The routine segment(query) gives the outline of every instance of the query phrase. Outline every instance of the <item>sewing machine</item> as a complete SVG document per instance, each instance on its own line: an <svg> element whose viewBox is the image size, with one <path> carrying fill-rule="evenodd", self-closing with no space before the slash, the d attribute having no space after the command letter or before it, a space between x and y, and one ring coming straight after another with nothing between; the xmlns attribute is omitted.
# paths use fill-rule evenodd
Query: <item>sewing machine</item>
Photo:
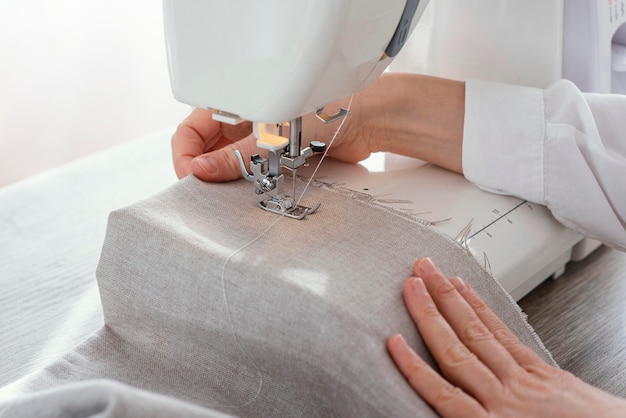
<svg viewBox="0 0 626 418"><path fill-rule="evenodd" d="M164 0L164 20L172 90L177 100L199 107L218 109L213 118L222 122L236 124L244 120L252 121L258 147L267 150L268 159L255 154L250 161L250 174L241 155L237 154L243 177L254 184L256 193L265 197L259 202L261 208L300 220L317 209L298 205L294 197L286 195L283 169L291 172L294 179L298 168L312 155L326 150L323 142L314 142L303 149L301 143L302 115L312 112L324 123L338 122L348 114L348 109L340 109L334 116L324 112L324 106L370 85L386 69L405 43L429 0L316 0L230 1L202 0L194 1Z"/></svg>
<svg viewBox="0 0 626 418"><path fill-rule="evenodd" d="M320 206L307 207L298 205L294 194L287 196L283 171L311 175L304 161L325 148L323 142L300 148L301 116L312 111L325 123L337 122L349 113L343 108L335 115L327 115L322 107L370 85L392 62L417 24L417 30L390 69L462 79L473 77L542 87L582 67L572 47L583 23L594 35L585 47L605 57L613 41L613 79L624 76L619 44L623 39L624 1L611 0L609 6L589 0L584 7L557 0L499 4L487 1L463 5L453 0L441 0L427 6L428 0L343 0L276 0L260 3L253 0L233 2L164 0L164 16L172 91L178 100L199 107L218 109L213 118L231 124L252 120L259 147L268 150L268 159L253 155L248 168L239 154L239 164L244 178L254 184L261 208L301 220ZM326 161L316 176L329 185L366 196L380 204L411 213L467 248L517 300L548 277L559 277L568 262L584 258L599 245L558 224L545 207L508 196L499 196L484 192L457 175L419 161L391 155L375 155L358 166ZM590 60L585 75L602 79L589 81L591 87L610 84L611 70ZM516 18L506 25L482 10ZM605 22L610 11L610 26Z"/></svg>

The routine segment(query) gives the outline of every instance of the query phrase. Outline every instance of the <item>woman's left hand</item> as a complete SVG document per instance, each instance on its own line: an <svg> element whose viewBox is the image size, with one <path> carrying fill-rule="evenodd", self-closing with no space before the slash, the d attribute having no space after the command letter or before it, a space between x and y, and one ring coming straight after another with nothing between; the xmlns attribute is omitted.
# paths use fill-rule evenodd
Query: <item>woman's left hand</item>
<svg viewBox="0 0 626 418"><path fill-rule="evenodd" d="M396 364L415 391L443 417L587 417L591 416L614 417L623 416L626 412L626 400L615 397L581 381L570 373L547 364L532 350L520 342L517 338L463 279L456 277L448 279L430 259L420 259L414 265L414 276L406 281L404 288L405 303L424 340L441 370L442 376L416 354L399 334L388 339L388 350Z"/></svg>

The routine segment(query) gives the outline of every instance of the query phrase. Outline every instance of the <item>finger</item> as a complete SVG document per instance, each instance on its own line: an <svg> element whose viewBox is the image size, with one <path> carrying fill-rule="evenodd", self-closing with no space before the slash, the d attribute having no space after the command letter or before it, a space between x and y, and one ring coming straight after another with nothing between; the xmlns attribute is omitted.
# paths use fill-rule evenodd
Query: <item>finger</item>
<svg viewBox="0 0 626 418"><path fill-rule="evenodd" d="M529 347L522 343L515 335L475 292L467 282L463 281L459 282L453 281L453 283L461 295L466 301L499 342L512 356L520 366L527 370L532 367L545 364L543 359Z"/></svg>
<svg viewBox="0 0 626 418"><path fill-rule="evenodd" d="M252 133L250 135L234 143L224 147L199 156L195 158L191 161L191 169L194 175L203 181L216 182L221 182L235 180L242 177L242 172L234 151L239 150L246 166L248 165L251 156L257 152L256 139Z"/></svg>
<svg viewBox="0 0 626 418"><path fill-rule="evenodd" d="M405 282L403 295L408 309L419 330L422 337L446 378L451 382L473 396L483 404L496 394L501 392L502 386L490 369L470 350L461 341L446 319L442 316L427 289L423 280L415 277Z"/></svg>
<svg viewBox="0 0 626 418"><path fill-rule="evenodd" d="M398 334L389 338L387 346L390 355L400 371L418 394L441 415L445 417L472 416L484 416L485 412L481 405L474 399L457 387L453 386L434 370L408 346L403 337Z"/></svg>
<svg viewBox="0 0 626 418"><path fill-rule="evenodd" d="M522 371L514 357L497 339L490 328L485 324L470 305L457 290L457 286L462 287L465 282L456 277L449 280L430 259L422 259L416 262L414 269L423 279L440 312L450 325L462 343L472 352L501 380L518 375Z"/></svg>
<svg viewBox="0 0 626 418"><path fill-rule="evenodd" d="M239 123L235 125L226 124L222 124L222 128L223 136L227 138L232 142L238 141L248 136L252 131L252 123L248 121L244 121Z"/></svg>
<svg viewBox="0 0 626 418"><path fill-rule="evenodd" d="M178 178L182 178L192 173L191 162L194 158L205 152L207 140L218 136L220 127L219 123L213 121L211 115L213 111L204 109L196 108L191 113L178 127L171 140L173 164Z"/></svg>

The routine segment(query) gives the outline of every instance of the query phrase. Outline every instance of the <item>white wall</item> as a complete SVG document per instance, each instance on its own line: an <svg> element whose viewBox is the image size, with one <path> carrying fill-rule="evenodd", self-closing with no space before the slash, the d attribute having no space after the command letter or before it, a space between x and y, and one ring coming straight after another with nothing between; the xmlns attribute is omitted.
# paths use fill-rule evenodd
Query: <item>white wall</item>
<svg viewBox="0 0 626 418"><path fill-rule="evenodd" d="M171 96L167 71L162 26L161 2L157 0L22 0L3 3L0 13L0 186L93 152L167 126L175 126L189 111L189 107L176 102Z"/></svg>

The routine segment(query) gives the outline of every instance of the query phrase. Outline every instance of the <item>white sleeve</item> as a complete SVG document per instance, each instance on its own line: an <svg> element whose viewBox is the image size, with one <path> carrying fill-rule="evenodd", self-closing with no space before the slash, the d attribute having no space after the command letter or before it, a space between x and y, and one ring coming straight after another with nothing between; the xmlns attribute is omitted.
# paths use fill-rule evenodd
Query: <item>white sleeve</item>
<svg viewBox="0 0 626 418"><path fill-rule="evenodd" d="M572 82L564 80L557 81L546 90L473 80L466 81L466 101L463 150L463 168L466 178L485 190L497 193L514 195L548 207L557 220L571 228L626 252L626 95L582 94Z"/></svg>

